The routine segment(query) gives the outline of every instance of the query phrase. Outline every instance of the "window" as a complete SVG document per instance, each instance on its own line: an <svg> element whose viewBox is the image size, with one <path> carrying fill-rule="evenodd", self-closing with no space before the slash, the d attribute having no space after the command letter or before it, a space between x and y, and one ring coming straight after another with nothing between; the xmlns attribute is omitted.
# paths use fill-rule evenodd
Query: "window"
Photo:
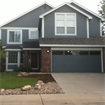
<svg viewBox="0 0 105 105"><path fill-rule="evenodd" d="M90 55L100 55L100 51L90 51Z"/></svg>
<svg viewBox="0 0 105 105"><path fill-rule="evenodd" d="M52 54L55 55L63 55L63 51L53 51Z"/></svg>
<svg viewBox="0 0 105 105"><path fill-rule="evenodd" d="M76 35L76 14L74 13L55 13L55 35Z"/></svg>
<svg viewBox="0 0 105 105"><path fill-rule="evenodd" d="M9 52L8 55L8 63L17 63L18 61L18 52Z"/></svg>
<svg viewBox="0 0 105 105"><path fill-rule="evenodd" d="M22 31L20 30L8 30L7 43L10 44L22 44Z"/></svg>
<svg viewBox="0 0 105 105"><path fill-rule="evenodd" d="M89 51L80 51L79 50L78 55L89 55Z"/></svg>
<svg viewBox="0 0 105 105"><path fill-rule="evenodd" d="M38 39L38 28L34 28L36 29L30 29L29 32L29 39Z"/></svg>

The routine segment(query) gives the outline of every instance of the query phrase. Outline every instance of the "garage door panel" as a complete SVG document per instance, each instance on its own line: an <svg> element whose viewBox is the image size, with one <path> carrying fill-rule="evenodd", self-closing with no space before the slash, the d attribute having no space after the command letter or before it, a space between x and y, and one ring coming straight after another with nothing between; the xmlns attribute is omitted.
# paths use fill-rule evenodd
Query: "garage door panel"
<svg viewBox="0 0 105 105"><path fill-rule="evenodd" d="M88 56L82 55L83 56L75 55L76 56L70 55L52 55L52 72L101 72L101 56L99 55L95 56L97 55L93 56L95 55L91 56L93 55Z"/></svg>

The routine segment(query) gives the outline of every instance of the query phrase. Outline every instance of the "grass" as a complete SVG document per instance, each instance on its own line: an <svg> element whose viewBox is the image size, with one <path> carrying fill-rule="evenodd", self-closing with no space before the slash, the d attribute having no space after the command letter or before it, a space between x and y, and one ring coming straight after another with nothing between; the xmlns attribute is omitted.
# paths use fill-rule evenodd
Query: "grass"
<svg viewBox="0 0 105 105"><path fill-rule="evenodd" d="M7 89L11 89L18 88L22 87L26 85L30 85L33 86L38 82L39 78L31 78L19 77L18 78L17 73L0 73L0 88Z"/></svg>

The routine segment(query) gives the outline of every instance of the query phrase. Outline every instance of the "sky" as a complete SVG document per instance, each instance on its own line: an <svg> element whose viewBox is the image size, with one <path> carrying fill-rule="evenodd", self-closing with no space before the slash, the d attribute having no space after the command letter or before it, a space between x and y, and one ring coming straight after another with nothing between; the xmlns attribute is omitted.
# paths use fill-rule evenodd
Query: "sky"
<svg viewBox="0 0 105 105"><path fill-rule="evenodd" d="M53 6L55 7L65 2L69 2L72 0L0 0L0 25L1 25L9 21L10 20L11 20L24 13L25 12L26 12L31 9L35 7L36 6L37 6L46 1L47 2ZM75 1L87 8L98 14L98 5L100 2L100 0L73 0Z"/></svg>

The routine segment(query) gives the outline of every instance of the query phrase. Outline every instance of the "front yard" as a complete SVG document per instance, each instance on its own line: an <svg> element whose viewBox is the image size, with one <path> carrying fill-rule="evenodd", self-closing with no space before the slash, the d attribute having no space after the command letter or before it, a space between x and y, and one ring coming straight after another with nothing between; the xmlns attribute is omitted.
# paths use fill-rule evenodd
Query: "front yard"
<svg viewBox="0 0 105 105"><path fill-rule="evenodd" d="M18 78L17 73L0 73L0 89L3 88L3 89L7 89L20 88L26 85L29 85L33 86L38 82L39 78L31 78L19 77Z"/></svg>

